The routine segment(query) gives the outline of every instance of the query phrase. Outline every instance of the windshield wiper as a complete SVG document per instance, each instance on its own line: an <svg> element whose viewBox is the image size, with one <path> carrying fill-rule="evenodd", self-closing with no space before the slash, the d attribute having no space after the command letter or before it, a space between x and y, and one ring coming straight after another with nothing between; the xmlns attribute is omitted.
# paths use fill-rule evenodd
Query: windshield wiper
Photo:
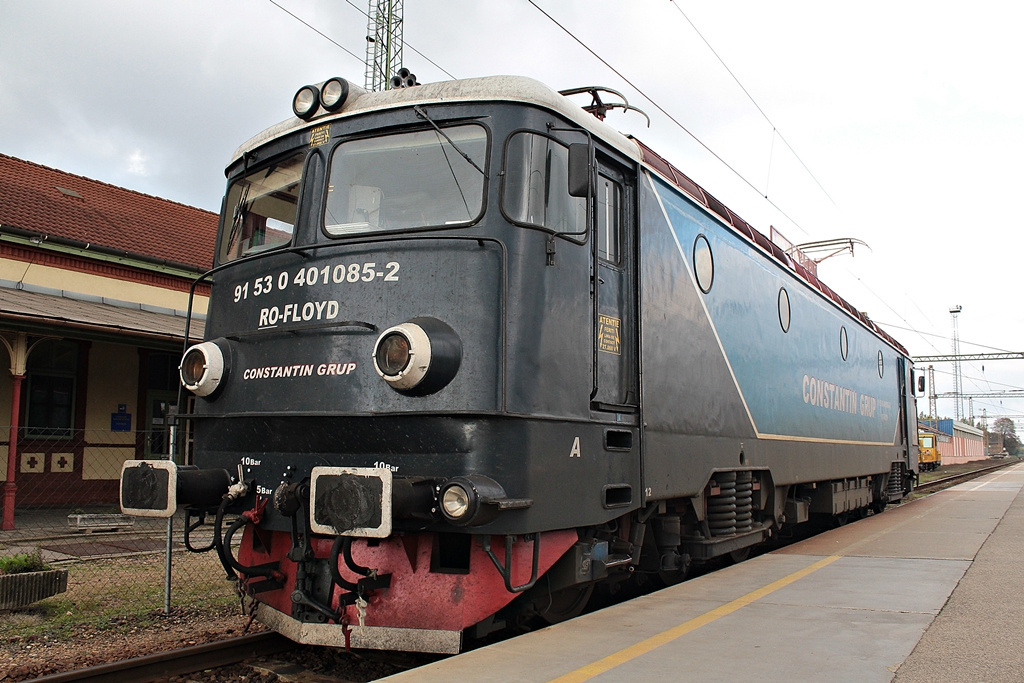
<svg viewBox="0 0 1024 683"><path fill-rule="evenodd" d="M248 181L244 179L245 185L240 194L240 198L233 211L232 222L232 226L227 241L227 246L229 247L234 244L235 240L238 236L247 216L249 207L247 200L248 193L252 183Z"/></svg>
<svg viewBox="0 0 1024 683"><path fill-rule="evenodd" d="M421 118L427 121L440 135L444 137L451 146L464 157L464 159L483 175L485 175L483 169L474 162L472 158L455 143L428 115L419 105L413 107L415 113Z"/></svg>

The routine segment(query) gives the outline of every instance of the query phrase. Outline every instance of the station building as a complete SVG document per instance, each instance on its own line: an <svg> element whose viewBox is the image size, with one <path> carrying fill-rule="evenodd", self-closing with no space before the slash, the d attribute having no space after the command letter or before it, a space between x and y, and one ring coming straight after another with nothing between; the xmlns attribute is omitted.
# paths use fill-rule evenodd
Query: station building
<svg viewBox="0 0 1024 683"><path fill-rule="evenodd" d="M124 459L166 456L169 451L168 409L177 401L177 366L184 346L192 283L211 266L218 218L216 214L0 154L0 357L8 361L9 372L0 372L0 480L3 492L3 528L11 528L14 511L24 507L116 504L120 468ZM209 287L197 284L188 338L202 339Z"/></svg>
<svg viewBox="0 0 1024 683"><path fill-rule="evenodd" d="M942 464L947 465L958 464L986 458L986 439L984 431L965 423L951 419L925 419L919 421L919 426L927 427L941 435L937 440L938 448Z"/></svg>

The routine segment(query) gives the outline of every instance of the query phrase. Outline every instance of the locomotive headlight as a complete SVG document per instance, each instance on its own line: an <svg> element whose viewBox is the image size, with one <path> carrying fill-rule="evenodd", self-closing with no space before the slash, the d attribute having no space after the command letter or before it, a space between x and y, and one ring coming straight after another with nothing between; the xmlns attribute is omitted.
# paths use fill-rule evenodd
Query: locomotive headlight
<svg viewBox="0 0 1024 683"><path fill-rule="evenodd" d="M320 90L320 100L323 107L328 111L334 112L341 107L345 102L349 93L349 83L344 79L335 77L325 81Z"/></svg>
<svg viewBox="0 0 1024 683"><path fill-rule="evenodd" d="M292 107L296 116L305 120L312 118L320 104L320 94L316 87L311 85L306 85L299 89L293 98Z"/></svg>
<svg viewBox="0 0 1024 683"><path fill-rule="evenodd" d="M466 516L470 509L470 504L471 500L469 492L459 484L451 484L445 489L441 496L441 503L444 516L453 521L461 520Z"/></svg>
<svg viewBox="0 0 1024 683"><path fill-rule="evenodd" d="M215 392L220 385L225 373L226 366L221 348L215 342L204 342L192 346L184 354L179 368L181 380L184 386L198 396L209 396Z"/></svg>
<svg viewBox="0 0 1024 683"><path fill-rule="evenodd" d="M395 390L413 396L424 396L443 389L457 374L461 361L462 349L461 340L451 327L437 319L424 317L414 319L387 329L378 337L373 350L373 363L378 374Z"/></svg>
<svg viewBox="0 0 1024 683"><path fill-rule="evenodd" d="M470 474L449 479L440 486L438 497L441 512L446 521L457 526L479 526L494 520L500 510L527 507L533 502L507 499L504 489L492 479L484 475Z"/></svg>
<svg viewBox="0 0 1024 683"><path fill-rule="evenodd" d="M385 379L389 377L397 377L407 368L412 357L410 341L401 331L395 331L381 338L375 353L375 360L377 369Z"/></svg>

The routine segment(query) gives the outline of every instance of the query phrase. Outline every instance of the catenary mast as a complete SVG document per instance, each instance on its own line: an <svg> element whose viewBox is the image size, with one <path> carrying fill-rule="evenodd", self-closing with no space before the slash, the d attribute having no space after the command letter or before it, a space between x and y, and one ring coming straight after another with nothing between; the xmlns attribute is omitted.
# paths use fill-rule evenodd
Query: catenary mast
<svg viewBox="0 0 1024 683"><path fill-rule="evenodd" d="M365 84L366 89L374 92L392 88L391 77L401 68L403 59L403 0L369 0Z"/></svg>

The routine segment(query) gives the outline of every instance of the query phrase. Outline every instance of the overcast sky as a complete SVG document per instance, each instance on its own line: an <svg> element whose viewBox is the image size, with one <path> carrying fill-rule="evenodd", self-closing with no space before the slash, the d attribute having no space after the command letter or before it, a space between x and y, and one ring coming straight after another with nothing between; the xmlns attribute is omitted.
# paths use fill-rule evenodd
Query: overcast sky
<svg viewBox="0 0 1024 683"><path fill-rule="evenodd" d="M960 305L961 352L1024 351L1024 303L1020 298L1022 218L1017 202L1024 184L1024 42L1019 38L1024 6L984 0L952 9L921 1L860 3L663 0L533 0L629 80L619 77L526 0L405 0L405 63L423 83L449 77L408 48L412 47L458 78L503 74L529 75L559 89L602 84L620 91L652 117L650 129L637 114L611 114L608 123L645 141L765 234L772 224L794 242L851 237L870 245L820 264L819 276L918 355L951 352L951 306ZM350 55L267 0L0 0L0 153L217 212L224 187L223 169L234 148L260 130L290 116L290 99L299 86L338 75L363 84L368 0L275 0L356 55ZM963 365L966 392L1024 389L1024 361L991 361ZM974 414L1024 414L1024 400L975 399ZM952 391L952 365L938 364L938 391ZM939 414L953 415L953 401L940 398Z"/></svg>

